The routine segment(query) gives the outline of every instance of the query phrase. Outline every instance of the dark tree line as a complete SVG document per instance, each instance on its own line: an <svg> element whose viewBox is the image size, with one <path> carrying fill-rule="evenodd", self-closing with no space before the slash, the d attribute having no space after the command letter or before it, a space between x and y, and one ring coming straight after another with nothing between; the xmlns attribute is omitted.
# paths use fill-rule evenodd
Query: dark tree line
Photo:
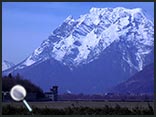
<svg viewBox="0 0 156 117"><path fill-rule="evenodd" d="M30 81L26 79L25 79L21 76L18 74L16 76L12 76L10 73L8 76L3 76L2 79L2 91L6 91L4 92L8 91L9 92L14 85L18 84L24 86L28 94L29 93L36 93L37 95L37 97L44 97L44 94L42 89L38 86L37 86Z"/></svg>

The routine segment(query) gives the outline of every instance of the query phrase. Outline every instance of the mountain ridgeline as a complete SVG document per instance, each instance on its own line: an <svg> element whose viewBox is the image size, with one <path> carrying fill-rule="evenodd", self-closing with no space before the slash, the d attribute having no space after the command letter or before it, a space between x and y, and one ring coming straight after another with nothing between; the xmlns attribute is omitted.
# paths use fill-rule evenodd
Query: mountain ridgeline
<svg viewBox="0 0 156 117"><path fill-rule="evenodd" d="M71 16L67 17L60 26L57 27L48 38L47 40L44 40L42 44L29 56L23 61L10 69L4 71L3 74L11 73L15 74L19 73L26 78L29 79L41 87L45 90L49 90L52 85L58 85L61 93L65 92L69 90L73 93L85 93L89 94L96 93L104 93L108 89L123 81L125 81L137 72L141 71L144 67L148 65L154 61L154 25L152 21L146 17L147 15L143 10L139 8L133 9L128 9L121 7L115 8L91 8L89 13L82 15L76 20Z"/></svg>
<svg viewBox="0 0 156 117"><path fill-rule="evenodd" d="M144 69L137 73L127 80L119 84L112 89L111 92L126 93L130 93L141 94L139 93L153 94L154 92L154 64L151 64L145 67L144 68Z"/></svg>
<svg viewBox="0 0 156 117"><path fill-rule="evenodd" d="M11 62L5 60L3 61L2 62L2 71L6 70L13 67L14 66L16 65Z"/></svg>

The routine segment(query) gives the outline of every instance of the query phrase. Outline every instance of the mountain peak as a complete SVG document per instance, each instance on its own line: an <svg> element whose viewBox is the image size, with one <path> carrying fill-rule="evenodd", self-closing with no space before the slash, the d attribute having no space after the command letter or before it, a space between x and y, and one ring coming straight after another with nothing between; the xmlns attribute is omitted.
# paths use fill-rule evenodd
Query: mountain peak
<svg viewBox="0 0 156 117"><path fill-rule="evenodd" d="M101 10L101 8L92 7L90 10L90 13L96 12Z"/></svg>
<svg viewBox="0 0 156 117"><path fill-rule="evenodd" d="M14 66L14 64L13 63L6 60L5 59L2 63L2 71L6 70Z"/></svg>
<svg viewBox="0 0 156 117"><path fill-rule="evenodd" d="M69 15L64 21L64 22L68 22L67 23L71 21L75 21L74 20L72 15Z"/></svg>
<svg viewBox="0 0 156 117"><path fill-rule="evenodd" d="M129 9L127 8L122 7L110 8L112 7L104 8L99 8L93 7L90 9L90 13L94 13L108 11L114 12L125 11L131 11L132 13L132 11L136 13L137 12L142 12L144 11L140 8Z"/></svg>
<svg viewBox="0 0 156 117"><path fill-rule="evenodd" d="M82 15L79 19L75 20L73 18L70 14L59 27L54 30L51 36L49 36L48 40L44 41L41 45L37 50L41 51L36 51L23 62L23 65L28 66L32 65L35 63L44 61L52 58L68 66L77 66L81 64L86 64L91 62L98 58L105 50L107 48L116 42L124 40L128 48L132 45L135 51L134 58L137 58L135 62L131 60L129 53L130 50L126 49L128 55L123 55L123 60L127 62L130 66L136 69L141 70L143 66L144 59L144 55L150 53L153 46L154 39L153 34L154 36L154 28L153 23L144 16L141 12L141 8L129 9L123 7L109 8L98 8L92 7L89 13ZM146 49L148 45L152 47L150 49Z"/></svg>

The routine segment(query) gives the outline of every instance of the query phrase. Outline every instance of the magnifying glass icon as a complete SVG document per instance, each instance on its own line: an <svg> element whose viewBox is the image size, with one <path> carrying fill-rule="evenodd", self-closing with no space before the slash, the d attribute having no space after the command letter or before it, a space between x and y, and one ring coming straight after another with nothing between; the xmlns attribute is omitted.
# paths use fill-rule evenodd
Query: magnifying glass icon
<svg viewBox="0 0 156 117"><path fill-rule="evenodd" d="M15 85L15 87L14 85L10 91L10 94L13 100L18 101L23 101L23 102L27 108L31 113L32 109L24 98L26 97L26 91L24 87L20 85Z"/></svg>

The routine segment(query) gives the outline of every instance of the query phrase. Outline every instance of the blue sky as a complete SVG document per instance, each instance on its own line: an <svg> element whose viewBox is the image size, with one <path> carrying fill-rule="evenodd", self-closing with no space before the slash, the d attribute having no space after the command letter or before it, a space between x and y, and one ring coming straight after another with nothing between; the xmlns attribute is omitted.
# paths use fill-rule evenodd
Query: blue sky
<svg viewBox="0 0 156 117"><path fill-rule="evenodd" d="M47 39L50 34L56 27L62 23L64 19L70 15L72 15L75 19L79 17L79 16L88 12L91 7L98 7L102 8L107 7L116 7L137 8L141 8L147 12L153 19L154 15L154 3L152 2L98 2L3 2L2 5L2 60L7 60L12 62L16 64L22 61L27 57L41 44L43 40Z"/></svg>

